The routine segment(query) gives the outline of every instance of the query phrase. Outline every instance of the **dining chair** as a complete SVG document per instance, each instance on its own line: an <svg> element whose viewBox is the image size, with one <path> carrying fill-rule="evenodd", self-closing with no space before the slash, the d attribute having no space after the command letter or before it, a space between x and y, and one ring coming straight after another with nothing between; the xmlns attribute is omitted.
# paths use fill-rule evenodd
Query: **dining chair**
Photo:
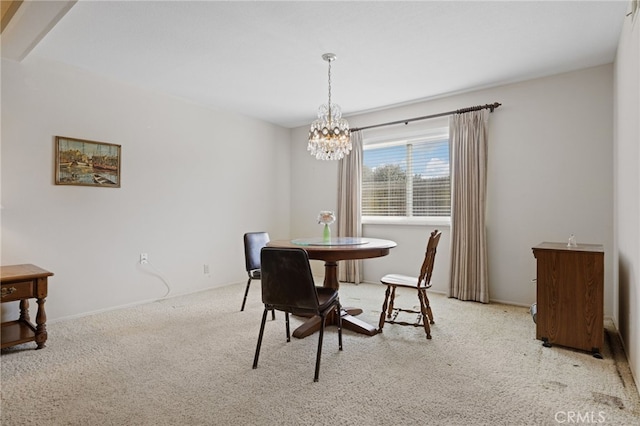
<svg viewBox="0 0 640 426"><path fill-rule="evenodd" d="M241 310L244 311L245 306L251 282L255 279L260 280L261 278L261 273L260 252L262 248L266 246L270 239L268 232L250 232L244 234L244 247L246 271L248 275L248 279L245 290ZM275 312L272 312L272 319L275 319Z"/></svg>
<svg viewBox="0 0 640 426"><path fill-rule="evenodd" d="M320 326L315 368L314 382L318 381L326 317L333 312L337 317L339 350L342 350L342 327L340 314L341 308L337 290L325 287L319 287L315 285L307 252L300 248L280 248L266 247L261 250L262 282L262 300L264 304L264 309L253 365L254 370L257 366L264 332L267 313L271 309L285 312L286 340L290 342L290 331L289 314L305 316L316 315L320 317Z"/></svg>
<svg viewBox="0 0 640 426"><path fill-rule="evenodd" d="M381 333L385 323L413 326L418 327L422 325L426 333L426 338L431 340L430 324L434 324L433 316L426 290L431 287L431 279L437 247L442 233L435 229L430 235L427 246L423 263L418 277L414 277L398 274L389 274L382 277L381 281L386 287L385 297L379 322L379 330ZM398 308L394 306L397 287L413 289L417 291L420 307L420 311L409 308ZM397 320L399 312L404 312L418 314L415 322L411 323Z"/></svg>

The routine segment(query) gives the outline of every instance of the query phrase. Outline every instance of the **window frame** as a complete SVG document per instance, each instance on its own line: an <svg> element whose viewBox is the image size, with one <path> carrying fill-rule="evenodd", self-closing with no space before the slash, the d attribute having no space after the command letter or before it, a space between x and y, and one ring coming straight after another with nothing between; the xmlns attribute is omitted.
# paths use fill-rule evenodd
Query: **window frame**
<svg viewBox="0 0 640 426"><path fill-rule="evenodd" d="M450 150L450 136L448 127L436 127L411 133L400 133L377 137L366 138L363 142L363 156L366 149L380 148L426 142L434 141L448 140ZM368 216L361 214L361 223L364 225L427 225L450 226L451 222L451 216ZM451 164L451 154L449 150L449 164Z"/></svg>

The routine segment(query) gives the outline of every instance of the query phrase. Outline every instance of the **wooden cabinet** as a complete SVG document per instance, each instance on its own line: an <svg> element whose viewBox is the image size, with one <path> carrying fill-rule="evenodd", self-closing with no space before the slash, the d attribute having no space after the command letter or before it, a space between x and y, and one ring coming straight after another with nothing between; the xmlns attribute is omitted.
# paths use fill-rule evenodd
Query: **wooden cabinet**
<svg viewBox="0 0 640 426"><path fill-rule="evenodd" d="M568 247L566 243L556 243L544 242L533 248L533 253L537 261L537 301L536 338L542 340L547 347L553 344L592 352L596 357L601 357L600 353L603 343L604 332L603 311L604 251L602 245L580 244L574 247Z"/></svg>
<svg viewBox="0 0 640 426"><path fill-rule="evenodd" d="M4 322L1 325L1 348L28 342L35 341L38 349L44 348L47 339L46 322L46 315L44 307L45 300L47 296L48 284L47 279L54 274L29 263L21 265L0 266L1 290L1 303L19 301L20 315L17 320ZM31 324L29 313L29 298L36 298L37 304L36 325Z"/></svg>

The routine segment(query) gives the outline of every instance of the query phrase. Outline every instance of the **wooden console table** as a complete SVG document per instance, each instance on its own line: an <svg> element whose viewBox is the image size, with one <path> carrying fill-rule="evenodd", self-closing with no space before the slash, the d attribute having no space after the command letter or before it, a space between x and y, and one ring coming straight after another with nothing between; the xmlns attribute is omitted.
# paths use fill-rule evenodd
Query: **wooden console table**
<svg viewBox="0 0 640 426"><path fill-rule="evenodd" d="M47 339L46 322L46 316L44 305L47 294L47 278L55 274L31 264L24 264L20 265L0 266L1 290L1 303L19 301L20 315L18 320L2 322L1 327L1 349L19 344L34 341L37 345L37 349L43 348ZM29 311L29 298L36 298L38 307L35 326L30 322Z"/></svg>

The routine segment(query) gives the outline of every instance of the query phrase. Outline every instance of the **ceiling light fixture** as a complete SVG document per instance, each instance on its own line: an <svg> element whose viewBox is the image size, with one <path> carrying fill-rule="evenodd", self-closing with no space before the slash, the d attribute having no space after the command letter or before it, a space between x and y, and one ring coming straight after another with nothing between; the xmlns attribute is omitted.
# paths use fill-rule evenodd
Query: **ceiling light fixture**
<svg viewBox="0 0 640 426"><path fill-rule="evenodd" d="M347 120L343 119L340 106L331 103L331 62L337 58L335 54L331 53L322 54L322 59L328 62L328 103L320 106L318 110L318 119L311 124L309 135L308 150L316 159L327 160L340 160L351 151L352 147L349 126Z"/></svg>

